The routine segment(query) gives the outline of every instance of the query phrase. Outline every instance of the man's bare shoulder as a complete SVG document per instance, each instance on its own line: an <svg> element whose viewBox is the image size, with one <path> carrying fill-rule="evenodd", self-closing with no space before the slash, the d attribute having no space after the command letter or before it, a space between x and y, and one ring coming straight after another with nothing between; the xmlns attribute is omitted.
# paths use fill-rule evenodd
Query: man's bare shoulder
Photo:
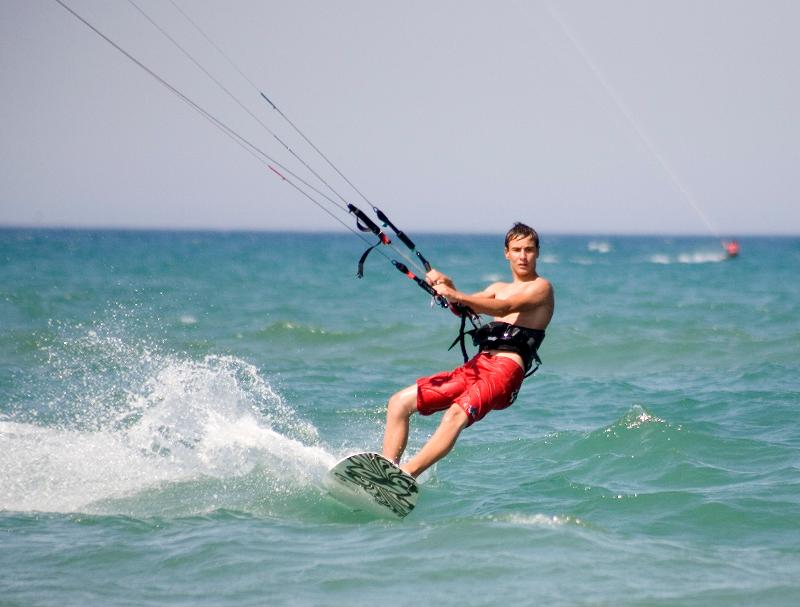
<svg viewBox="0 0 800 607"><path fill-rule="evenodd" d="M518 291L514 294L526 301L528 305L540 305L553 299L553 289L552 285L548 280L541 277L538 277L533 280L521 283Z"/></svg>
<svg viewBox="0 0 800 607"><path fill-rule="evenodd" d="M554 290L551 282L543 277L539 276L534 280L530 284L530 288L538 292L548 292L552 293Z"/></svg>

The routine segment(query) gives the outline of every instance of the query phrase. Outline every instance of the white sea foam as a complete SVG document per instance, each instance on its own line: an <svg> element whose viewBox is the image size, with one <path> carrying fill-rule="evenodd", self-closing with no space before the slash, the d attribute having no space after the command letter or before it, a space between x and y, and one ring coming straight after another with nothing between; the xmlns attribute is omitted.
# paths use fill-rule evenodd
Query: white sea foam
<svg viewBox="0 0 800 607"><path fill-rule="evenodd" d="M649 257L649 262L657 264L666 265L671 263L671 259L669 255L663 254L654 254Z"/></svg>
<svg viewBox="0 0 800 607"><path fill-rule="evenodd" d="M683 253L678 255L677 259L679 263L686 264L718 263L726 260L726 253L719 251L698 251L700 252Z"/></svg>
<svg viewBox="0 0 800 607"><path fill-rule="evenodd" d="M587 248L589 251L604 254L608 253L613 249L608 241L599 241L593 240L588 243Z"/></svg>
<svg viewBox="0 0 800 607"><path fill-rule="evenodd" d="M94 501L114 496L119 496L166 481L180 480L187 474L173 463L163 459L148 457L127 445L124 435L110 432L93 432L52 428L13 422L0 422L0 475L3 479L3 490L0 494L0 509L15 511L48 511L67 512L78 511Z"/></svg>
<svg viewBox="0 0 800 607"><path fill-rule="evenodd" d="M511 523L516 525L538 527L558 527L566 525L583 525L583 523L579 518L568 516L547 515L538 513L540 514L510 514L503 517L498 517L494 520Z"/></svg>
<svg viewBox="0 0 800 607"><path fill-rule="evenodd" d="M682 264L695 264L718 263L726 260L726 256L724 252L710 251L699 251L695 252L678 253L675 257L661 253L652 254L647 259L652 263L666 265L675 263Z"/></svg>
<svg viewBox="0 0 800 607"><path fill-rule="evenodd" d="M0 420L0 510L65 512L92 511L93 503L124 498L165 485L209 479L232 479L255 473L262 475L266 485L301 488L319 484L324 473L336 459L318 444L316 427L297 416L252 365L234 357L209 356L197 361L174 355L158 355L148 348L125 346L122 342L90 332L86 341L114 352L106 357L149 373L140 385L127 386L121 402L109 405L110 391L105 384L120 380L122 376L101 371L77 378L86 388L83 392L65 390L65 398L55 406L72 409L73 415L60 421L41 424L8 416ZM69 378L64 361L59 364L61 376Z"/></svg>

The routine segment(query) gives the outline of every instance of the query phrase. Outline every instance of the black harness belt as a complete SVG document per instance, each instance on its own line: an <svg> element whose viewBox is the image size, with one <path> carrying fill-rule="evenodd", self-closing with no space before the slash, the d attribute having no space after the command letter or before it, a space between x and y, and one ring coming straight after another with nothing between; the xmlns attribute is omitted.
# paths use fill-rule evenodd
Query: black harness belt
<svg viewBox="0 0 800 607"><path fill-rule="evenodd" d="M545 337L545 331L540 329L533 329L498 321L493 321L473 331L467 332L472 335L474 345L478 346L479 351L494 350L513 352L519 354L523 360L526 372L526 377L534 373L542 363L537 350ZM537 365L531 370L534 361Z"/></svg>

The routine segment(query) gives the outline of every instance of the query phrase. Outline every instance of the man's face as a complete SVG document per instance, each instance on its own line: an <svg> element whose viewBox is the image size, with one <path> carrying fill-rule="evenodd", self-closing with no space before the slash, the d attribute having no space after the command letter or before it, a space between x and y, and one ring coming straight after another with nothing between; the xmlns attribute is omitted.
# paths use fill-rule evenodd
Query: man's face
<svg viewBox="0 0 800 607"><path fill-rule="evenodd" d="M505 250L505 257L509 260L512 270L519 274L527 274L535 270L536 260L538 256L538 249L535 244L534 239L530 236L512 239Z"/></svg>

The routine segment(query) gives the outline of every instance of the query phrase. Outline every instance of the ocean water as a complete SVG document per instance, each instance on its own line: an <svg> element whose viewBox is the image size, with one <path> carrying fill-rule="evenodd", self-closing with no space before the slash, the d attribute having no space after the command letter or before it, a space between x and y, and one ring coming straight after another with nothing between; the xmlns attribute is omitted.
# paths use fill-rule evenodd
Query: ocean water
<svg viewBox="0 0 800 607"><path fill-rule="evenodd" d="M362 281L354 276L363 243L351 234L151 232L0 229L0 606L171 605L794 605L800 603L800 238L741 238L742 256L728 261L711 238L543 236L539 271L556 286L557 312L541 350L544 366L526 382L516 403L465 431L451 454L422 477L417 509L400 523L351 512L326 494L321 480L337 458L357 450L380 448L386 398L419 376L458 364L460 353L448 350L458 323L374 252ZM500 235L415 235L420 249L466 291L508 275ZM422 445L438 419L413 417L409 451Z"/></svg>

